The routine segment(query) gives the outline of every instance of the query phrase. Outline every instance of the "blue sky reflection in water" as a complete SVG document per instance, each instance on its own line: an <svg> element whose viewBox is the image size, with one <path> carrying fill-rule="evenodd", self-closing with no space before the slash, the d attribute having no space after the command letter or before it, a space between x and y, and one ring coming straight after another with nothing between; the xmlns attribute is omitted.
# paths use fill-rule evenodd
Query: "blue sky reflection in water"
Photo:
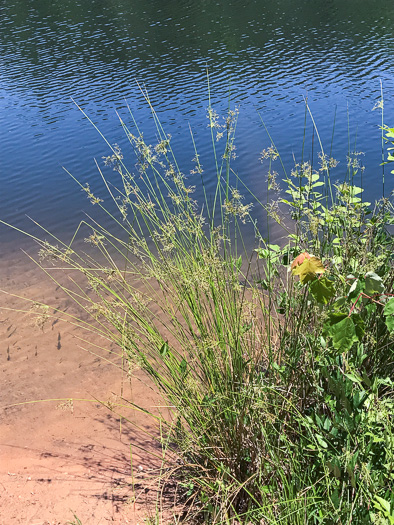
<svg viewBox="0 0 394 525"><path fill-rule="evenodd" d="M232 104L240 105L236 168L247 184L263 199L265 191L265 173L259 162L259 152L270 144L259 117L260 112L287 164L291 166L293 153L298 159L301 149L305 114L304 97L307 97L323 141L329 150L336 110L336 120L333 150L340 163L335 172L339 178L345 171L348 142L348 110L352 147L364 152L365 183L370 200L381 194L380 113L372 110L380 95L380 79L385 91L385 122L394 127L394 3L390 0L298 0L253 0L201 1L181 0L101 0L93 2L68 0L0 0L0 138L1 218L23 228L29 228L28 214L67 239L82 216L82 210L91 211L88 201L62 169L63 165L78 178L95 188L99 178L93 159L109 154L105 144L71 101L71 97L82 106L110 141L126 146L115 111L126 116L126 99L150 142L154 140L152 121L136 81L145 85L166 129L173 137L173 145L185 174L192 168L193 151L188 129L191 123L208 177L211 158L206 113L208 103L206 69L210 72L213 107L225 113L230 85ZM307 135L308 157L311 151L311 126L309 122ZM13 234L1 227L1 237L8 240ZM388 190L393 188L392 180L388 180Z"/></svg>

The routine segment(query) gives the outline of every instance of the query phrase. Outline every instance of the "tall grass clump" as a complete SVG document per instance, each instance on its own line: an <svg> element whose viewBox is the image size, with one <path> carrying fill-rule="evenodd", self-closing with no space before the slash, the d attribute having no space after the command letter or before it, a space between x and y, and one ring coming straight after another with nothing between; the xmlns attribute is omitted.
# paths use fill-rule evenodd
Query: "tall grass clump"
<svg viewBox="0 0 394 525"><path fill-rule="evenodd" d="M82 222L72 243L41 241L40 260L49 275L52 269L44 260L80 273L73 286L62 288L85 311L79 324L117 344L130 369L141 368L158 389L169 412L164 416L153 415L160 425L165 456L162 476L176 483L179 500L185 507L184 519L207 523L314 524L394 524L394 424L393 420L394 240L389 228L393 221L393 205L388 197L372 205L363 200L363 189L355 185L362 169L357 152L350 152L345 170L321 148L317 167L301 159L290 173L283 172L284 192L279 188L275 165L281 166L279 153L272 143L262 154L269 196L265 205L258 201L232 169L237 111L232 109L222 121L210 106L208 116L214 158L208 174L217 181L214 190L207 193L204 170L196 148L192 177L186 177L178 165L168 136L152 108L158 140L155 146L146 143L134 120L130 129L122 119L121 124L135 156L135 168L127 167L120 149L114 146L104 163L116 173L117 181L113 184L102 174L111 203L108 207L88 185L77 182L90 200L113 220L113 229L92 219ZM267 216L283 228L276 240L263 236L256 216ZM82 233L91 247L83 252L74 241ZM249 226L256 241L253 250L244 240ZM198 204L192 196L196 185L200 185L203 202ZM385 129L387 140L393 142L394 129ZM334 168L341 174L333 178Z"/></svg>

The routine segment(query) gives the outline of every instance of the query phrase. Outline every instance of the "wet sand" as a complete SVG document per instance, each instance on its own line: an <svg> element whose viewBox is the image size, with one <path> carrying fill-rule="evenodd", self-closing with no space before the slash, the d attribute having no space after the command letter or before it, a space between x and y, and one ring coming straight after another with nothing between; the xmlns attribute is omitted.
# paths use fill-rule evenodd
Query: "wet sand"
<svg viewBox="0 0 394 525"><path fill-rule="evenodd" d="M158 450L155 441L134 425L156 433L148 416L124 407L121 413L131 421L123 421L120 427L120 417L99 402L122 402L120 396L148 408L159 404L158 396L145 384L143 374L139 371L130 379L118 366L120 361L115 347L107 346L110 354L98 350L107 360L93 355L82 347L88 347L77 338L81 335L78 328L54 319L47 320L42 328L37 323L37 310L35 316L29 311L32 304L4 293L0 293L0 372L1 380L0 403L0 525L26 524L31 525L60 525L75 520L73 513L86 525L143 523L143 518L155 511L151 507L153 490L149 482L137 478L146 478L151 470L158 466L148 452ZM0 260L0 289L27 299L37 300L71 312L74 307L71 300L34 265L21 251L10 249L3 251ZM133 478L131 464L131 452L133 467ZM76 401L86 399L93 401Z"/></svg>

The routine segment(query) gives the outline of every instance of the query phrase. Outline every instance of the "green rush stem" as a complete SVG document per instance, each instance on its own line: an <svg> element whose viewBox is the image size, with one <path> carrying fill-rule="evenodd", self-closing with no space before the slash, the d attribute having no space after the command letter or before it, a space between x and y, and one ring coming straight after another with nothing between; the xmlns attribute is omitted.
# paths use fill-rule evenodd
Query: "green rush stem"
<svg viewBox="0 0 394 525"><path fill-rule="evenodd" d="M382 190L383 200L385 197L385 172L384 151L384 135L383 131L384 127L384 102L383 91L382 80L380 80L381 98L381 139L382 161Z"/></svg>

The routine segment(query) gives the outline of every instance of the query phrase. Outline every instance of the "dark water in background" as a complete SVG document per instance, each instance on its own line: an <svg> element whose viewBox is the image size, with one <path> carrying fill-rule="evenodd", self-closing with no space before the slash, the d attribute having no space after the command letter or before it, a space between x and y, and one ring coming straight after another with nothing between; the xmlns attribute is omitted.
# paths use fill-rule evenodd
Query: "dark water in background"
<svg viewBox="0 0 394 525"><path fill-rule="evenodd" d="M265 174L258 160L259 152L270 144L259 117L260 112L287 164L291 163L292 154L300 155L305 115L304 97L307 97L322 138L329 150L335 114L334 155L342 161L337 170L338 177L345 171L349 124L352 141L357 137L357 149L364 152L366 190L370 199L380 197L381 191L380 113L372 110L380 95L380 79L385 93L385 122L394 127L394 0L228 0L219 2L204 0L96 0L92 2L65 0L0 0L0 218L23 228L30 228L27 214L67 239L82 216L82 210L91 211L88 201L62 169L63 165L78 178L94 187L100 184L93 158L108 154L105 144L71 101L71 97L82 106L110 141L126 145L114 110L125 116L126 98L149 140L154 140L151 117L136 82L144 83L168 133L172 134L174 147L184 171L191 169L193 152L188 129L190 123L209 176L210 144L206 113L208 102L206 68L210 71L212 102L218 111L226 111L230 81L232 103L240 106L236 167L246 182L260 197L264 198ZM0 239L20 241L20 237L1 226ZM393 188L392 177L388 178L386 193Z"/></svg>

